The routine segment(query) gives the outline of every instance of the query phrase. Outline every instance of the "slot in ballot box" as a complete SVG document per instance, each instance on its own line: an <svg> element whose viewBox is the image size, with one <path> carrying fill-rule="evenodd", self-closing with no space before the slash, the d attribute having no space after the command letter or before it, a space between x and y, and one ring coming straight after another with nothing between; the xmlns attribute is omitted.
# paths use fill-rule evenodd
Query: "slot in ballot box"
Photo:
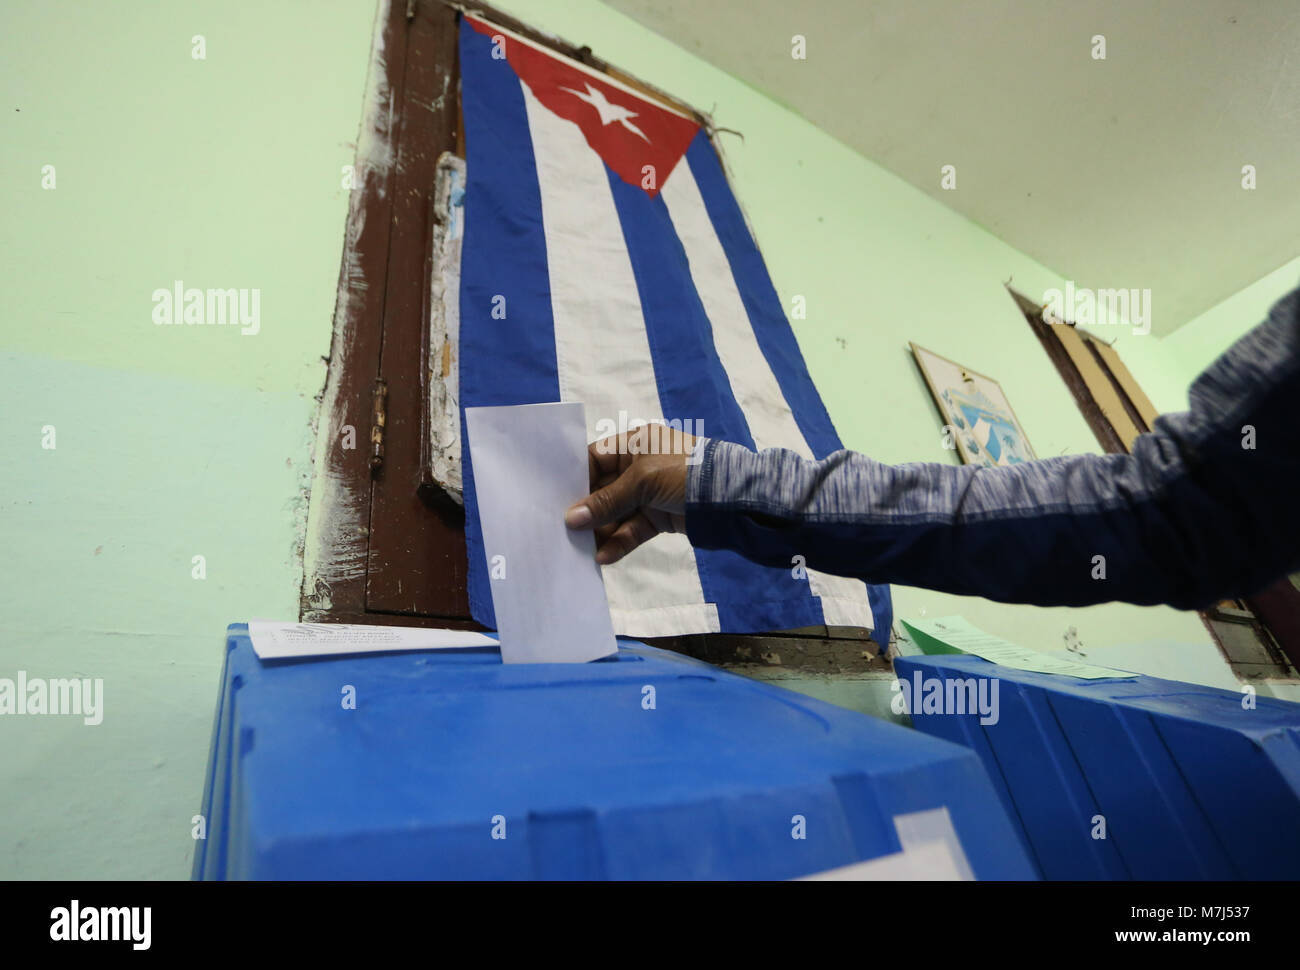
<svg viewBox="0 0 1300 970"><path fill-rule="evenodd" d="M207 838L196 842L195 879L530 879L793 878L901 851L894 819L944 807L973 876L988 879L1034 879L1033 868L978 757L963 747L626 639L612 658L585 664L503 665L497 649L442 650L263 662L255 655L244 624L230 626L204 799ZM355 709L341 702L350 689Z"/></svg>
<svg viewBox="0 0 1300 970"><path fill-rule="evenodd" d="M934 655L899 658L894 664L900 680L909 683L913 726L931 735L968 746L980 756L1041 875L1048 879L1300 879L1300 704L1146 676L1091 680L1012 669L969 655ZM997 722L976 713L955 713L947 698L970 697L972 684L980 698L996 697ZM941 705L930 683L937 683L945 699ZM926 713L926 691L934 702Z"/></svg>

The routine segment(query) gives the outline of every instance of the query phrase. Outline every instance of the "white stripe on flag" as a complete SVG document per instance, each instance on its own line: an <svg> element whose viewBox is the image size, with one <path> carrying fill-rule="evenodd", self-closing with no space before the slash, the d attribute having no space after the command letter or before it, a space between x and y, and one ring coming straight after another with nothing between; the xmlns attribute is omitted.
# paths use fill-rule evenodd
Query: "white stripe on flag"
<svg viewBox="0 0 1300 970"><path fill-rule="evenodd" d="M628 421L662 420L663 416L636 282L603 161L588 145L579 128L543 106L522 81L542 203L561 400L584 402L590 440L596 440L601 418L619 425L619 410L626 412ZM719 631L720 625L716 605L705 602L693 549L684 535L664 535L638 549L634 555L602 569L615 630L620 635L648 637Z"/></svg>
<svg viewBox="0 0 1300 970"><path fill-rule="evenodd" d="M801 432L758 343L727 258L713 226L685 156L662 184L660 192L688 258L692 279L711 323L718 356L759 450L776 447L789 449L808 459L814 456ZM827 625L875 628L865 582L808 569L809 588L820 600Z"/></svg>

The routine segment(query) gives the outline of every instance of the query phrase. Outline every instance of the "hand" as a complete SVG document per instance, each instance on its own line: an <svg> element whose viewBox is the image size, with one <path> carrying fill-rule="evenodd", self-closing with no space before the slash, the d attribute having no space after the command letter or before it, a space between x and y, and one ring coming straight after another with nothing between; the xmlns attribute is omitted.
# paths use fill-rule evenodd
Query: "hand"
<svg viewBox="0 0 1300 970"><path fill-rule="evenodd" d="M638 546L662 532L675 533L685 532L685 500L688 459L705 440L660 425L650 423L627 433L598 440L589 446L589 466L591 494L568 509L564 521L572 529L595 528L597 564L614 564Z"/></svg>

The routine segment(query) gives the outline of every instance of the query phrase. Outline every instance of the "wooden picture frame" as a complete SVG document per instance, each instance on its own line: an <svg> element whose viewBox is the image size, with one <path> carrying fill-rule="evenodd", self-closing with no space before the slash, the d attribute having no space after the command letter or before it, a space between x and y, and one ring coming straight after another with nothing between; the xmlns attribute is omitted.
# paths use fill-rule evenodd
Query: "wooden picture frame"
<svg viewBox="0 0 1300 970"><path fill-rule="evenodd" d="M946 434L951 434L953 445L965 463L996 467L1036 460L1036 455L1008 399L997 381L909 341L916 363L940 413Z"/></svg>

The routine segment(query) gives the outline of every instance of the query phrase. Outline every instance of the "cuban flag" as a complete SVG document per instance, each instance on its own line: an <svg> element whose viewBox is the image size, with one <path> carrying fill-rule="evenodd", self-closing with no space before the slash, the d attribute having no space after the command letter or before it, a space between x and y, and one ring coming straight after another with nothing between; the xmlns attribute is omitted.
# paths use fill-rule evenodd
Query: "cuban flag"
<svg viewBox="0 0 1300 970"><path fill-rule="evenodd" d="M608 434L612 423L662 420L755 449L784 447L812 459L843 447L806 369L781 303L707 134L696 121L608 77L493 24L465 15L460 30L462 97L467 155L459 313L459 381L462 407L583 401L591 441ZM615 632L638 637L783 630L826 624L869 628L886 644L892 619L888 588L808 570L796 561L787 568L762 567L728 551L694 549L684 535L661 535L603 571ZM470 603L475 620L494 628L490 582L474 498L472 455L463 454Z"/></svg>

